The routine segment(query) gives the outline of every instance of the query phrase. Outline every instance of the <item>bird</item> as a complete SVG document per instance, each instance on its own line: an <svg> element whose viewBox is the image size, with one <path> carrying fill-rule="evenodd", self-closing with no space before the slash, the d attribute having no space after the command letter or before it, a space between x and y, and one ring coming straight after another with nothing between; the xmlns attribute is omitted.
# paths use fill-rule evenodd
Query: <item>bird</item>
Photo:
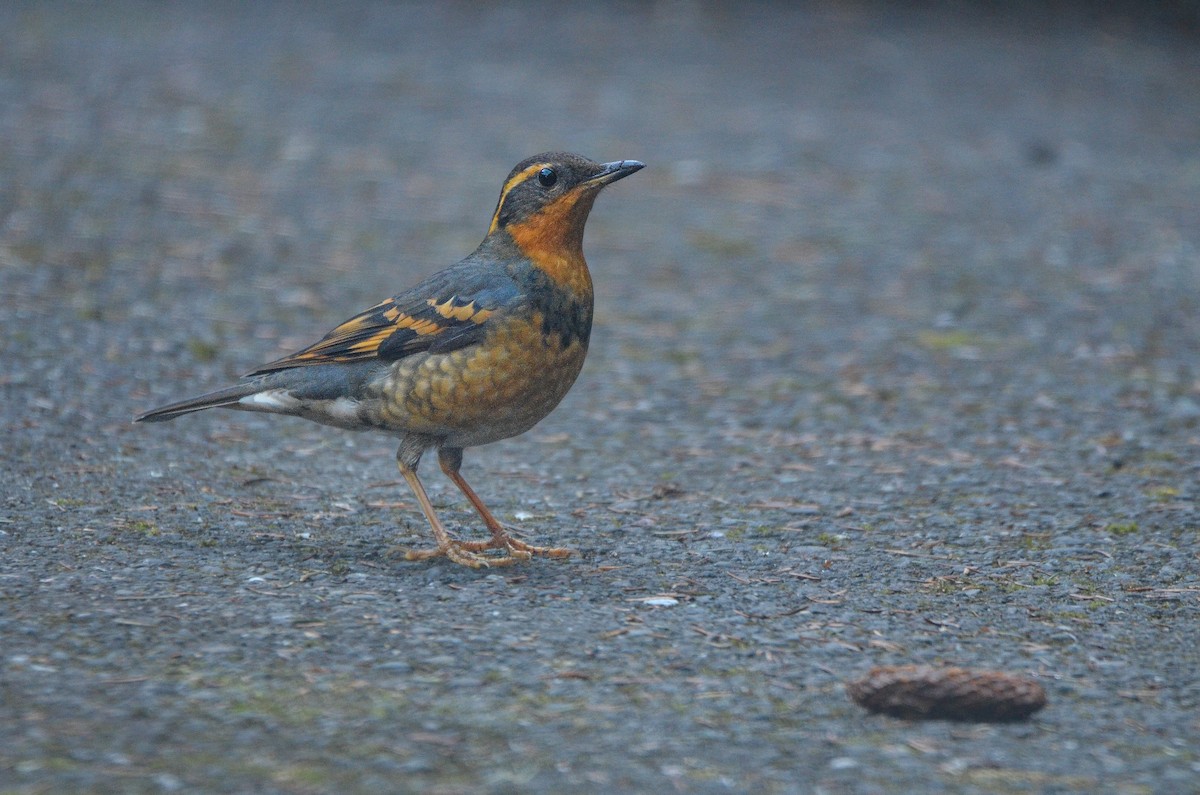
<svg viewBox="0 0 1200 795"><path fill-rule="evenodd" d="M582 247L585 223L601 189L644 168L644 163L631 159L600 163L570 152L545 152L522 160L507 174L485 238L469 256L339 324L312 345L254 369L232 386L155 408L134 417L133 422L159 422L206 409L219 408L290 415L347 430L384 432L398 438L397 465L429 523L435 547L405 552L408 561L441 557L471 568L507 565L537 556L564 559L572 552L567 548L534 546L511 536L460 473L464 450L512 437L531 429L560 403L583 368L593 322L593 285ZM436 449L441 470L473 506L491 536L478 540L453 539L435 511L417 473L422 455Z"/></svg>

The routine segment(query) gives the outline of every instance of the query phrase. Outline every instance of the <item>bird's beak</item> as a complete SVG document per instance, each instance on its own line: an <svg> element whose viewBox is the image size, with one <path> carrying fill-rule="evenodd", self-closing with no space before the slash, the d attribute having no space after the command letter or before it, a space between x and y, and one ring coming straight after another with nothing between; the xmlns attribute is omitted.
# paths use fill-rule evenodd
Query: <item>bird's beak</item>
<svg viewBox="0 0 1200 795"><path fill-rule="evenodd" d="M643 168L645 164L635 160L622 160L602 164L601 171L587 181L603 186L616 181L630 175Z"/></svg>

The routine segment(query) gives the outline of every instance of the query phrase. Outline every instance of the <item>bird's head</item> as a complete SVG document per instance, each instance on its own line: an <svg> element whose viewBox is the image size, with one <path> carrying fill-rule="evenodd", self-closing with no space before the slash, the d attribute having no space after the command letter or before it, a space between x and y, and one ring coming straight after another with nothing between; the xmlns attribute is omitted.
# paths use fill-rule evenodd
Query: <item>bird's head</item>
<svg viewBox="0 0 1200 795"><path fill-rule="evenodd" d="M523 251L532 256L555 252L570 256L581 251L584 226L596 196L603 187L643 168L643 163L633 160L598 163L575 154L550 152L533 156L517 164L506 178L489 230L489 235L506 231Z"/></svg>

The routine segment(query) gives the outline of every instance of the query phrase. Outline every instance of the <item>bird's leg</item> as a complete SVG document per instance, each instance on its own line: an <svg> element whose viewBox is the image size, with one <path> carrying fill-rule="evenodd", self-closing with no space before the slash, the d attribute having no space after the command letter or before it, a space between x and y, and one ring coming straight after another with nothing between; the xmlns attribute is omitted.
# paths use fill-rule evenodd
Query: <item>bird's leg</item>
<svg viewBox="0 0 1200 795"><path fill-rule="evenodd" d="M510 536L501 524L491 513L483 502L461 475L462 448L439 448L439 463L443 471L468 499L485 523L492 536L491 541L461 542L464 548L476 551L487 549L504 549L514 558L527 559L533 555L543 555L554 558L567 558L572 552L566 548L542 547L531 545Z"/></svg>
<svg viewBox="0 0 1200 795"><path fill-rule="evenodd" d="M453 562L473 568L504 565L514 562L519 558L513 556L493 557L479 554L468 545L451 539L448 533L438 517L416 473L416 460L409 462L398 453L399 469L416 497L430 525L437 547L426 550L408 550L405 555L407 560L421 560L444 555Z"/></svg>

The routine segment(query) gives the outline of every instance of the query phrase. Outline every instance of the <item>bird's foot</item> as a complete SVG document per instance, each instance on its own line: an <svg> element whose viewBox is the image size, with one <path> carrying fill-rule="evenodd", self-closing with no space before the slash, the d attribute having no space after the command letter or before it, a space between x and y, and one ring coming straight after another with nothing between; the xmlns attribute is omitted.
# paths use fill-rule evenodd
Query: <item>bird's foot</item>
<svg viewBox="0 0 1200 795"><path fill-rule="evenodd" d="M462 542L474 551L480 551L488 549L505 549L508 555L522 559L528 559L534 556L544 556L559 559L565 559L571 555L571 549L565 548L535 546L514 538L501 527L495 531L491 539L483 541Z"/></svg>
<svg viewBox="0 0 1200 795"><path fill-rule="evenodd" d="M505 534L490 539L473 541L450 540L446 545L420 550L404 549L404 559L411 561L419 561L444 556L456 563L473 568L482 568L511 565L515 563L528 560L537 555L560 559L564 559L570 556L571 550L564 548L541 547L528 544ZM503 554L495 555L484 554L489 550L504 550Z"/></svg>
<svg viewBox="0 0 1200 795"><path fill-rule="evenodd" d="M516 555L523 552L527 557L532 556L544 556L556 559L567 559L572 553L572 549L560 547L543 547L528 544L506 535L504 539L504 545L509 551L509 555Z"/></svg>
<svg viewBox="0 0 1200 795"><path fill-rule="evenodd" d="M398 555L402 554L404 559L408 561L419 561L443 556L455 563L476 569L510 565L526 558L522 557L514 557L510 555L498 556L483 554L473 550L464 542L451 541L447 546L416 550L405 548L397 548L388 552Z"/></svg>

